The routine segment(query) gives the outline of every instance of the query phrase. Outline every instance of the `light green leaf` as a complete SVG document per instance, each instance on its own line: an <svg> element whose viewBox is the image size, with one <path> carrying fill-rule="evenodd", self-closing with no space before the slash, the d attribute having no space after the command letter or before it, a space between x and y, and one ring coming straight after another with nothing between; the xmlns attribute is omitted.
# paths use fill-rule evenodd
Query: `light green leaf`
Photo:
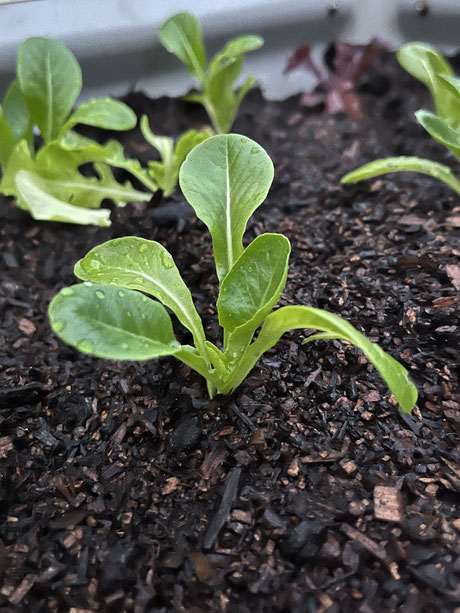
<svg viewBox="0 0 460 613"><path fill-rule="evenodd" d="M0 115L0 165L6 165L16 145L16 138L11 129L10 125L2 115Z"/></svg>
<svg viewBox="0 0 460 613"><path fill-rule="evenodd" d="M236 104L238 109L240 105L242 100L246 95L257 83L257 79L253 76L249 76L242 85L237 91L235 95Z"/></svg>
<svg viewBox="0 0 460 613"><path fill-rule="evenodd" d="M276 344L281 336L289 330L306 328L320 330L334 338L339 338L352 344L361 349L366 357L377 369L389 388L396 398L401 408L405 412L410 413L417 401L417 390L409 379L407 370L378 346L371 342L348 322L324 310L301 306L288 306L271 313L267 318L256 341L250 346L247 353L241 363L239 371L232 381L233 388L239 385L263 353Z"/></svg>
<svg viewBox="0 0 460 613"><path fill-rule="evenodd" d="M70 112L80 92L82 83L81 72L79 65L73 54L60 42L41 37L34 37L27 40L21 45L18 56L17 73L20 86L25 98L32 120L40 129L43 139L47 142L57 138L60 129Z"/></svg>
<svg viewBox="0 0 460 613"><path fill-rule="evenodd" d="M400 156L379 159L366 164L344 175L341 180L342 183L352 183L367 179L376 177L388 173L403 171L409 171L421 173L438 179L446 184L460 195L460 183L450 169L446 166L433 161L421 158L409 156Z"/></svg>
<svg viewBox="0 0 460 613"><path fill-rule="evenodd" d="M210 79L207 91L208 98L205 103L206 108L211 119L216 132L224 134L229 132L234 121L238 110L237 100L233 88L236 80L241 72L243 61L241 56L230 59L217 70L214 73Z"/></svg>
<svg viewBox="0 0 460 613"><path fill-rule="evenodd" d="M75 206L67 203L54 197L46 191L47 183L37 175L27 170L20 170L16 175L16 183L18 194L22 202L22 206L28 210L33 218L37 220L45 220L79 224L83 225L110 226L110 210L106 209L90 210Z"/></svg>
<svg viewBox="0 0 460 613"><path fill-rule="evenodd" d="M245 53L259 49L264 43L264 39L257 35L243 35L228 41L223 49L215 55L213 59L210 62L210 75L212 76L215 71L219 70L221 64L228 59L243 55Z"/></svg>
<svg viewBox="0 0 460 613"><path fill-rule="evenodd" d="M441 143L453 153L460 162L460 132L452 128L444 121L434 114L424 110L418 110L415 114L417 120L431 136L435 140Z"/></svg>
<svg viewBox="0 0 460 613"><path fill-rule="evenodd" d="M3 116L8 123L17 141L23 138L30 140L32 135L31 130L30 115L23 95L18 82L14 81L8 89L4 99L3 110Z"/></svg>
<svg viewBox="0 0 460 613"><path fill-rule="evenodd" d="M45 146L38 153L36 157L35 170L42 177L53 181L48 188L54 196L67 202L86 208L97 208L105 198L111 199L119 206L123 206L128 202L150 200L151 194L134 189L131 183L127 181L123 184L116 181L107 163L115 166L114 156L118 155L118 146L113 147L114 140L103 146L91 141L86 146L82 140L80 147L78 139L71 143L63 139ZM79 170L80 165L92 162L100 178L83 176Z"/></svg>
<svg viewBox="0 0 460 613"><path fill-rule="evenodd" d="M123 102L107 97L106 98L94 99L79 106L77 110L71 115L61 130L61 134L78 124L84 124L110 130L129 130L135 127L137 120L136 116L133 110Z"/></svg>
<svg viewBox="0 0 460 613"><path fill-rule="evenodd" d="M452 69L448 63L433 47L428 44L422 43L408 43L403 45L396 53L398 61L404 69L427 86L432 96L436 113L446 120L452 115L452 109L458 107L458 103L439 78L439 75L453 75Z"/></svg>
<svg viewBox="0 0 460 613"><path fill-rule="evenodd" d="M198 145L202 142L210 138L211 134L206 131L199 131L192 129L190 129L180 136L176 144L175 151L176 164L179 169L188 154Z"/></svg>
<svg viewBox="0 0 460 613"><path fill-rule="evenodd" d="M222 281L243 251L242 238L249 218L255 210L265 199L273 179L273 164L265 150L249 138L239 135L230 134L214 136L194 148L187 157L180 170L180 183L182 191L200 219L206 224L211 233L218 277Z"/></svg>
<svg viewBox="0 0 460 613"><path fill-rule="evenodd" d="M289 240L281 234L270 234L266 233L259 236L244 250L222 282L217 305L220 325L225 329L232 332L237 328L247 324L253 332L263 321L277 302L284 288L286 281L290 248Z"/></svg>
<svg viewBox="0 0 460 613"><path fill-rule="evenodd" d="M136 159L125 157L122 145L117 141L110 140L105 146L109 149L104 161L114 167L124 169L135 177L153 193L158 190L158 185L151 178L147 169L143 168L139 161ZM148 194L148 199L151 199L151 194Z"/></svg>
<svg viewBox="0 0 460 613"><path fill-rule="evenodd" d="M34 171L34 162L31 157L30 149L26 140L20 140L11 151L0 182L0 192L6 196L17 196L18 194L16 183L16 175L21 170L25 170ZM19 207L27 209L28 207L24 206L19 199L17 203ZM0 139L0 153L4 143ZM0 133L1 131L1 119L0 117Z"/></svg>
<svg viewBox="0 0 460 613"><path fill-rule="evenodd" d="M174 312L183 325L192 332L196 345L202 349L204 342L204 333L200 317L196 311L191 294L183 281L171 255L163 246L156 242L136 237L125 237L109 241L92 249L88 254L75 265L75 275L83 280L92 281L96 283L111 284L126 288L140 290L152 295Z"/></svg>
<svg viewBox="0 0 460 613"><path fill-rule="evenodd" d="M52 329L62 340L86 354L116 360L146 360L162 356L171 355L179 351L181 347L174 337L170 317L162 305L137 292L89 283L85 283L65 288L52 300L48 312Z"/></svg>
<svg viewBox="0 0 460 613"><path fill-rule="evenodd" d="M197 19L189 13L184 12L175 15L166 21L161 27L158 34L160 41L167 51L177 56L185 65L192 76L201 82L205 82L206 56L201 27Z"/></svg>

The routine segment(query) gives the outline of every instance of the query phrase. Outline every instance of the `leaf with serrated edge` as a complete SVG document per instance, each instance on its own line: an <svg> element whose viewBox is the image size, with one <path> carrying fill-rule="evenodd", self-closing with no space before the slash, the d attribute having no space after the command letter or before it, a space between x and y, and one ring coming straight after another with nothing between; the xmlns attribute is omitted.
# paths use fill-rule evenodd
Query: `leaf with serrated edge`
<svg viewBox="0 0 460 613"><path fill-rule="evenodd" d="M17 69L18 79L33 121L40 129L43 139L48 142L57 137L60 129L70 112L80 92L82 84L81 70L75 57L66 46L57 41L41 37L34 37L26 40L21 46L18 54Z"/></svg>
<svg viewBox="0 0 460 613"><path fill-rule="evenodd" d="M250 139L240 135L231 134L214 136L194 148L187 157L180 170L180 185L185 197L194 209L197 215L208 227L212 237L217 273L220 280L224 278L243 251L242 239L248 220L257 207L264 201L273 179L273 163L262 147Z"/></svg>
<svg viewBox="0 0 460 613"><path fill-rule="evenodd" d="M27 208L34 219L72 223L84 225L110 226L110 209L105 209L91 210L72 205L58 199L49 194L46 190L46 183L38 175L26 170L20 170L16 176L16 184L18 193L20 198L23 202L23 208Z"/></svg>
<svg viewBox="0 0 460 613"><path fill-rule="evenodd" d="M94 248L82 259L75 266L75 275L81 279L103 284L109 284L131 289L141 290L152 295L174 312L183 325L192 332L197 347L203 348L205 339L201 320L195 308L191 294L183 281L171 255L162 245L154 241L136 237L125 237L106 242Z"/></svg>
<svg viewBox="0 0 460 613"><path fill-rule="evenodd" d="M323 310L304 306L288 306L280 309L270 314L265 321L258 337L250 347L242 359L239 367L231 382L233 389L241 383L263 353L275 345L283 334L289 330L305 328L320 330L335 337L347 341L362 350L367 359L375 366L393 394L404 412L410 413L417 401L417 390L409 379L407 370L378 346L371 342L348 322L335 315Z"/></svg>
<svg viewBox="0 0 460 613"><path fill-rule="evenodd" d="M174 337L170 317L163 306L138 292L89 283L84 283L65 288L53 299L49 307L49 316L52 329L62 340L81 351L94 356L116 360L146 360L179 352L181 347Z"/></svg>

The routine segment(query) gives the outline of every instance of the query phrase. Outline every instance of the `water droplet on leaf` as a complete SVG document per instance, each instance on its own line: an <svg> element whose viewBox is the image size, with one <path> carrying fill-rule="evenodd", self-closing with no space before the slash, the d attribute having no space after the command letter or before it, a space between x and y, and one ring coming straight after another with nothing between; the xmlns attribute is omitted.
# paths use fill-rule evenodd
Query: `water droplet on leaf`
<svg viewBox="0 0 460 613"><path fill-rule="evenodd" d="M72 288L66 287L61 290L61 295L66 296L71 296L74 294L74 290Z"/></svg>
<svg viewBox="0 0 460 613"><path fill-rule="evenodd" d="M124 297L125 296L125 292L123 290L119 290L118 293L118 294L120 297Z"/></svg>
<svg viewBox="0 0 460 613"><path fill-rule="evenodd" d="M63 331L66 325L66 322L62 320L56 320L53 324L54 329L56 333Z"/></svg>
<svg viewBox="0 0 460 613"><path fill-rule="evenodd" d="M148 245L144 243L140 245L138 250L139 250L140 253L144 253L148 248Z"/></svg>
<svg viewBox="0 0 460 613"><path fill-rule="evenodd" d="M104 299L105 297L105 295L103 291L101 290L96 290L95 293L96 297L100 299Z"/></svg>
<svg viewBox="0 0 460 613"><path fill-rule="evenodd" d="M94 350L94 343L88 340L84 339L77 343L77 349L78 349L83 352L88 353L92 353Z"/></svg>
<svg viewBox="0 0 460 613"><path fill-rule="evenodd" d="M163 266L167 269L171 269L174 265L174 261L171 255L165 251L161 251L161 259Z"/></svg>
<svg viewBox="0 0 460 613"><path fill-rule="evenodd" d="M98 269L100 268L102 264L101 263L100 261L96 259L92 259L91 261L90 259L90 267L97 270Z"/></svg>

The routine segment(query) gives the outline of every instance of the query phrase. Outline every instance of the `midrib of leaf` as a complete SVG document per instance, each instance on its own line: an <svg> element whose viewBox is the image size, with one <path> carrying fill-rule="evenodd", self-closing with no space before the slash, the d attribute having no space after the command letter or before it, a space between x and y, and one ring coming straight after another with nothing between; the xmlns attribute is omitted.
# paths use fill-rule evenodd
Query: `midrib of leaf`
<svg viewBox="0 0 460 613"><path fill-rule="evenodd" d="M50 179L50 182L55 185L66 187L82 189L86 191L93 191L95 192L102 191L107 194L125 196L129 194L134 196L138 196L142 192L122 186L124 189L118 188L106 187L103 185L99 185L90 182L86 184L84 183L85 179L82 179L83 182L78 182L62 180Z"/></svg>
<svg viewBox="0 0 460 613"><path fill-rule="evenodd" d="M233 263L233 255L231 219L231 191L230 186L229 163L228 143L228 139L225 140L226 150L226 232L227 254L227 266L228 268L227 273L231 270Z"/></svg>
<svg viewBox="0 0 460 613"><path fill-rule="evenodd" d="M187 322L188 322L193 335L198 345L204 356L208 355L201 340L201 336L190 316L187 312L177 300L173 294L170 293L166 287L145 273L134 270L127 269L121 267L113 266L113 269L118 271L131 273L135 272L137 276L142 277L151 282L155 286L159 288L161 292L164 292L184 315Z"/></svg>
<svg viewBox="0 0 460 613"><path fill-rule="evenodd" d="M49 100L47 107L46 129L47 133L47 140L50 140L52 136L52 113L53 91L51 79L51 74L50 55L47 51L45 60L46 68L46 80L47 100Z"/></svg>
<svg viewBox="0 0 460 613"><path fill-rule="evenodd" d="M200 65L197 61L194 53L193 48L189 43L187 37L183 34L182 30L178 28L179 36L183 43L186 48L188 54L198 74L204 76L203 70Z"/></svg>

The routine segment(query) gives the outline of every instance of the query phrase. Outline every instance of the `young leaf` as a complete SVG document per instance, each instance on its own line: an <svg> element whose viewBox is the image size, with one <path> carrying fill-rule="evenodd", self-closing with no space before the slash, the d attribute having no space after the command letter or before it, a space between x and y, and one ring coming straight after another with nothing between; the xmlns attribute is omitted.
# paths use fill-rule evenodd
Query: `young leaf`
<svg viewBox="0 0 460 613"><path fill-rule="evenodd" d="M206 132L200 132L192 129L181 135L175 147L173 138L153 134L150 128L147 115L143 115L140 124L142 134L147 142L160 153L161 162L155 161L149 162L149 172L163 192L166 197L170 196L175 189L178 178L180 167L188 153L197 145L209 138L210 134Z"/></svg>
<svg viewBox="0 0 460 613"><path fill-rule="evenodd" d="M177 172L178 173L181 166L186 157L197 145L211 137L210 133L206 131L201 131L190 129L180 136L176 144L174 153L176 158ZM176 181L178 176L177 174Z"/></svg>
<svg viewBox="0 0 460 613"><path fill-rule="evenodd" d="M135 127L137 120L136 116L133 110L123 102L107 97L106 98L94 99L81 105L75 110L61 129L61 135L74 126L78 124L83 124L110 130L129 130Z"/></svg>
<svg viewBox="0 0 460 613"><path fill-rule="evenodd" d="M0 192L6 196L17 196L18 194L16 183L16 175L21 170L28 170L32 172L35 170L35 164L32 159L30 150L26 140L22 140L17 143L11 151L6 163L0 183ZM16 203L19 207L28 210L28 207L22 205L19 198ZM0 152L5 141L0 140ZM0 117L0 134L2 122Z"/></svg>
<svg viewBox="0 0 460 613"><path fill-rule="evenodd" d="M439 142L454 153L455 157L460 161L460 132L452 128L439 117L432 113L424 110L418 110L415 114L417 120L431 136L435 140Z"/></svg>
<svg viewBox="0 0 460 613"><path fill-rule="evenodd" d="M117 360L145 360L176 353L182 348L174 337L170 318L163 306L138 292L89 283L85 283L65 288L53 299L49 307L49 317L52 329L62 340L84 353L99 357Z"/></svg>
<svg viewBox="0 0 460 613"><path fill-rule="evenodd" d="M78 63L73 54L60 42L41 37L34 37L27 40L22 44L18 54L17 73L20 86L25 98L32 120L40 129L43 139L47 142L57 138L60 129L70 112L80 92L82 83L81 71Z"/></svg>
<svg viewBox="0 0 460 613"><path fill-rule="evenodd" d="M286 281L290 248L289 240L285 236L278 234L261 234L243 251L221 284L217 305L220 325L225 329L231 332L238 328L247 324L252 332L261 324L277 302L284 288Z"/></svg>
<svg viewBox="0 0 460 613"><path fill-rule="evenodd" d="M4 99L3 110L3 118L7 121L16 140L24 138L30 141L32 134L31 135L30 115L26 103L18 82L14 81L8 89Z"/></svg>
<svg viewBox="0 0 460 613"><path fill-rule="evenodd" d="M402 67L410 74L426 85L430 91L434 104L436 112L439 116L445 119L451 116L452 108L458 107L458 102L452 95L439 78L439 75L453 75L452 69L446 60L432 47L428 44L422 43L408 43L403 45L396 53L397 58Z"/></svg>
<svg viewBox="0 0 460 613"><path fill-rule="evenodd" d="M243 251L242 238L249 218L255 210L265 199L273 179L273 164L264 149L250 139L239 135L232 134L217 136L205 141L193 149L187 157L180 170L180 185L184 195L195 210L196 214L208 227L212 237L217 273L220 280L224 278Z"/></svg>
<svg viewBox="0 0 460 613"><path fill-rule="evenodd" d="M449 168L442 164L421 158L409 156L398 156L379 159L366 164L344 175L341 180L342 183L354 183L362 180L376 177L388 173L403 171L409 171L421 173L435 178L443 182L460 195L460 183Z"/></svg>
<svg viewBox="0 0 460 613"><path fill-rule="evenodd" d="M16 138L11 129L10 125L0 113L0 164L5 166L7 163L16 145Z"/></svg>
<svg viewBox="0 0 460 613"><path fill-rule="evenodd" d="M214 57L210 62L210 77L221 68L222 63L228 60L258 49L263 46L264 42L263 37L256 35L242 35L227 42L224 48L214 56Z"/></svg>
<svg viewBox="0 0 460 613"><path fill-rule="evenodd" d="M185 65L192 76L202 83L205 81L206 77L205 73L206 69L206 54L204 46L201 27L197 19L189 13L185 12L174 15L161 26L158 35L163 46L171 53L177 56Z"/></svg>
<svg viewBox="0 0 460 613"><path fill-rule="evenodd" d="M20 170L16 175L16 183L18 194L22 202L22 208L26 208L34 219L39 220L57 221L62 222L86 225L109 226L110 209L90 210L69 204L58 199L53 196L46 191L47 183L36 174L27 170Z"/></svg>
<svg viewBox="0 0 460 613"><path fill-rule="evenodd" d="M417 400L417 390L409 379L407 370L378 346L371 342L348 322L324 310L301 306L288 306L271 313L266 319L257 339L249 348L241 363L239 371L232 381L233 388L239 384L253 367L262 354L277 343L280 337L289 330L305 328L322 330L331 338L339 338L348 342L361 349L366 357L377 369L389 388L396 398L401 408L405 412L410 413Z"/></svg>
<svg viewBox="0 0 460 613"><path fill-rule="evenodd" d="M156 242L136 237L126 237L109 241L93 249L75 265L75 275L81 279L98 283L115 285L126 288L139 290L150 294L172 310L184 326L192 332L196 345L202 349L205 339L201 319L196 311L191 294L184 283L171 255L163 246Z"/></svg>

